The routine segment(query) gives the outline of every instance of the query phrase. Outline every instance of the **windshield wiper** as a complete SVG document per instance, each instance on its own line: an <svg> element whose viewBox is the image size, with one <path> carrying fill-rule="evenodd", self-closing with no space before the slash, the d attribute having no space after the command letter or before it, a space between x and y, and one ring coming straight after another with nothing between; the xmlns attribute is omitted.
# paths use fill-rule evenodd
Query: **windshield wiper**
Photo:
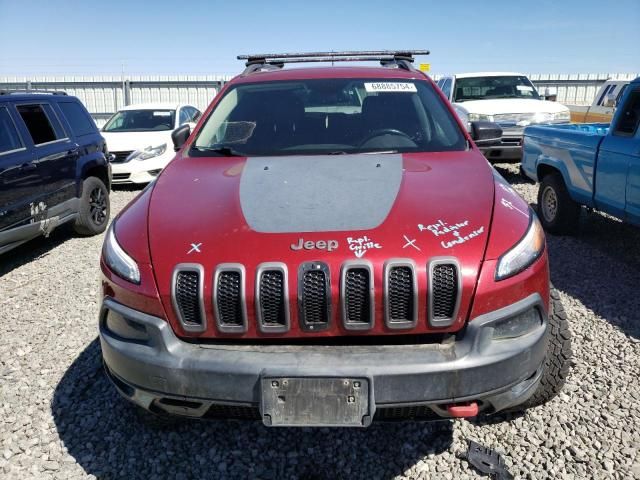
<svg viewBox="0 0 640 480"><path fill-rule="evenodd" d="M216 153L228 157L242 157L246 156L246 155L236 150L229 146L219 146L215 147L192 147L196 150L200 152L212 153Z"/></svg>

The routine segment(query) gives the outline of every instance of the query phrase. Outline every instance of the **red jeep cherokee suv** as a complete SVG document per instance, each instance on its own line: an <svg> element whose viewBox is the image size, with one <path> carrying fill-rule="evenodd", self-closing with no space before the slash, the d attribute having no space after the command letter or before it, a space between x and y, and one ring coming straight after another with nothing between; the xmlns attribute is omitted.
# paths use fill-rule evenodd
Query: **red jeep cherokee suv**
<svg viewBox="0 0 640 480"><path fill-rule="evenodd" d="M567 321L557 296L550 289L545 237L535 214L483 157L475 145L501 137L496 125L481 122L463 125L432 80L412 67L414 51L248 56L247 69L224 86L192 133L187 125L173 134L177 157L112 223L105 240L101 262L103 299L100 315L100 339L106 371L122 396L151 412L201 418L256 418L268 425L367 426L375 419L466 417L541 404L559 392L569 369L570 344ZM379 67L282 68L285 63L323 60L380 60Z"/></svg>

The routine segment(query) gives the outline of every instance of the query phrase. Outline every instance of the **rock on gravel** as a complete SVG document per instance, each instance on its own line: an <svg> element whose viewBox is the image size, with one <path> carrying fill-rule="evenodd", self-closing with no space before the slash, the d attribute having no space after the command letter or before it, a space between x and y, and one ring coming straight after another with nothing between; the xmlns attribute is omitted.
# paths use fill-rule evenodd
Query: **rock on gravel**
<svg viewBox="0 0 640 480"><path fill-rule="evenodd" d="M186 422L170 427L151 426L117 395L102 372L96 322L98 307L98 261L102 237L82 238L60 229L49 238L35 240L0 258L0 477L9 479L40 478L258 478L262 479L405 478L482 478L462 459L468 438L501 452L511 472L520 478L640 478L640 294L640 231L601 214L591 213L583 219L578 237L548 237L553 281L561 295L570 319L574 343L574 364L564 392L550 403L517 416L504 416L473 422L462 421L430 423L378 424L364 430L334 429L265 429L261 424L228 422ZM527 201L535 202L537 187L522 180L517 174L517 164L497 167ZM138 192L120 189L112 194L113 212L119 211Z"/></svg>

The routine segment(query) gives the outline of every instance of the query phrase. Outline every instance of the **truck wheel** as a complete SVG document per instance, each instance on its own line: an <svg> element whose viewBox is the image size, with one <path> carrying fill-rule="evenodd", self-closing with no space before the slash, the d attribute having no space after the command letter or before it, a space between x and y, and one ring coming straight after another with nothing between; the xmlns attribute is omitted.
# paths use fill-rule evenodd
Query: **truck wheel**
<svg viewBox="0 0 640 480"><path fill-rule="evenodd" d="M539 218L545 230L553 234L563 235L571 233L575 231L578 225L579 216L581 207L570 197L561 174L556 172L545 176L540 185L538 193L538 206Z"/></svg>
<svg viewBox="0 0 640 480"><path fill-rule="evenodd" d="M78 216L74 225L74 230L77 234L90 236L99 234L105 231L109 220L110 210L109 192L103 181L96 177L89 177L83 181L82 194L80 201Z"/></svg>
<svg viewBox="0 0 640 480"><path fill-rule="evenodd" d="M550 300L549 331L549 339L545 359L543 363L541 380L532 397L521 407L526 408L542 405L556 396L564 385L570 369L572 352L570 335L567 316L560 299L559 293L551 286Z"/></svg>

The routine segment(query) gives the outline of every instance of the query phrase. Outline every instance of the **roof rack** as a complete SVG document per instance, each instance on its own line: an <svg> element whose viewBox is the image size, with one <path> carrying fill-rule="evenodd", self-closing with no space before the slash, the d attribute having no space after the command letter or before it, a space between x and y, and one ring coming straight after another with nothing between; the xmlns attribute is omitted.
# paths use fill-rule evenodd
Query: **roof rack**
<svg viewBox="0 0 640 480"><path fill-rule="evenodd" d="M65 96L69 94L63 91L41 90L29 90L23 89L21 90L0 90L0 95L23 94L38 94L61 95Z"/></svg>
<svg viewBox="0 0 640 480"><path fill-rule="evenodd" d="M401 68L408 70L415 70L412 64L414 60L414 55L429 55L429 50L380 50L376 51L356 51L322 52L292 53L239 55L237 60L246 60L246 67L243 76L261 70L273 70L283 68L284 64L289 63L337 62L366 61L379 61L382 66Z"/></svg>

